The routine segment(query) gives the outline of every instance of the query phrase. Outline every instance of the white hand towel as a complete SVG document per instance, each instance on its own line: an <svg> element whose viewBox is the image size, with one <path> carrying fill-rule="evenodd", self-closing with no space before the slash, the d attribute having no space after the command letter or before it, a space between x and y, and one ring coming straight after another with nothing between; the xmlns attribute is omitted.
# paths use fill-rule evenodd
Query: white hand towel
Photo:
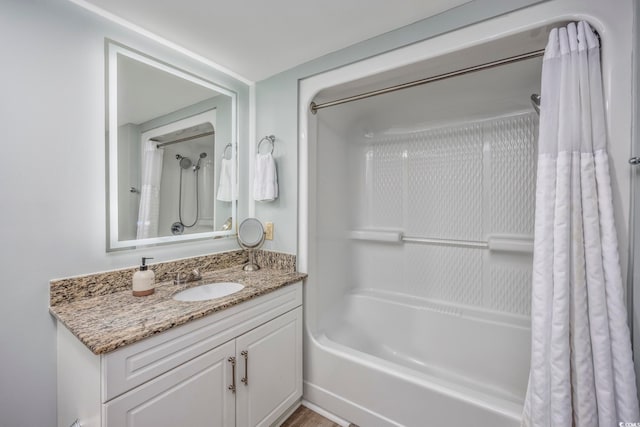
<svg viewBox="0 0 640 427"><path fill-rule="evenodd" d="M217 200L221 201L230 202L237 199L237 193L232 195L232 160L230 159L223 158L221 162L220 168L219 185L217 195Z"/></svg>
<svg viewBox="0 0 640 427"><path fill-rule="evenodd" d="M275 161L270 153L264 154L257 154L256 159L253 194L254 192L254 200L259 201L274 201L278 196L277 171Z"/></svg>

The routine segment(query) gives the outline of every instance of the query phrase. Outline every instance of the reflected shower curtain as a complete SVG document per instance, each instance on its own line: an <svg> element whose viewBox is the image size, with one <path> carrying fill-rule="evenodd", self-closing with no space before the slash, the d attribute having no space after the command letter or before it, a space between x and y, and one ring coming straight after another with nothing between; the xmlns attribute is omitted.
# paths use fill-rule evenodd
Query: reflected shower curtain
<svg viewBox="0 0 640 427"><path fill-rule="evenodd" d="M582 22L551 31L543 62L535 223L534 265L532 289L532 360L522 425L551 427L618 426L620 422L640 422L631 347L615 230L608 159L598 39L587 23Z"/></svg>
<svg viewBox="0 0 640 427"><path fill-rule="evenodd" d="M156 143L150 140L145 142L143 154L142 169L142 181L137 226L137 239L157 237L158 233L160 198L160 189L164 150L157 147Z"/></svg>

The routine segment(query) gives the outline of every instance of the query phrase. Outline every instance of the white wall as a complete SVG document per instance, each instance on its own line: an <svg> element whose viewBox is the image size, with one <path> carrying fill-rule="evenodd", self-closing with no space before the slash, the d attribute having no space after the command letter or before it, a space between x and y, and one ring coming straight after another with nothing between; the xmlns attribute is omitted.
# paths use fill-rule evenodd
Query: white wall
<svg viewBox="0 0 640 427"><path fill-rule="evenodd" d="M56 390L55 321L48 312L49 279L136 265L142 255L154 257L158 261L197 255L235 248L235 239L180 244L130 251L105 253L105 75L104 37L108 37L193 72L239 93L241 147L247 141L248 88L204 65L177 55L172 51L102 19L65 0L2 0L0 16L0 54L3 59L0 69L0 131L3 163L0 172L0 235L2 239L0 262L0 425L13 427L54 426L56 422ZM246 179L241 176L241 186L246 187ZM241 213L247 210L243 203Z"/></svg>

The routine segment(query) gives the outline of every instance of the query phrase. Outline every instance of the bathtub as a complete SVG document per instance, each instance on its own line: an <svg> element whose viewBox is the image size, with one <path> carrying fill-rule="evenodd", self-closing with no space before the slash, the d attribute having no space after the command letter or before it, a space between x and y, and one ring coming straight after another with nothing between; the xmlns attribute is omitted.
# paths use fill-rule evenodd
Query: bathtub
<svg viewBox="0 0 640 427"><path fill-rule="evenodd" d="M339 309L331 315L331 323L319 340L325 344L356 354L373 356L378 363L399 368L421 377L424 383L436 383L449 389L463 391L466 396L473 395L480 402L500 413L509 414L516 419L519 417L526 387L530 347L530 323L527 317L511 317L469 308L458 308L434 303L414 297L371 289L349 294L341 302Z"/></svg>
<svg viewBox="0 0 640 427"><path fill-rule="evenodd" d="M299 130L298 269L309 274L305 287L304 400L359 426L440 426L519 427L526 392L530 353L530 274L532 254L517 248L456 247L455 240L490 241L496 215L506 231L532 238L530 218L526 228L516 231L524 215L532 211L531 198L501 204L472 201L475 196L520 191L508 186L534 176L533 163L521 163L508 171L504 184L493 189L468 190L476 181L496 180L490 168L503 157L482 158L493 149L490 141L479 141L474 151L458 152L443 142L437 162L420 164L422 152L413 135L439 135L440 128L456 128L464 135L499 134L490 129L513 129L512 123L528 121L529 95L539 89L540 62L531 61L498 69L483 77L433 85L429 88L384 95L385 101L373 98L309 113L310 101L320 103L387 86L543 48L549 29L571 20L586 19L599 31L603 41L603 62L611 157L620 248L628 245L629 182L628 161L631 95L625 82L630 82L631 2L612 9L598 1L552 0L302 80L299 95ZM467 172L466 166L452 172L458 159L465 161L478 155L482 164L450 193L464 195L448 204L430 202L411 189L415 165L428 169L444 164L450 178ZM447 209L451 212L434 227L430 215ZM444 185L424 179L420 184L438 192ZM512 170L529 167L527 177L512 175ZM386 167L372 183L372 167ZM469 212L482 212L479 219L463 211L467 200ZM438 244L439 239L452 239L453 247ZM621 252L621 264L625 271L627 253ZM418 236L403 241L394 235ZM424 245L420 238L433 238ZM534 159L534 149L525 154ZM432 235L442 230L450 235Z"/></svg>
<svg viewBox="0 0 640 427"><path fill-rule="evenodd" d="M309 371L325 368L339 394L305 380L305 399L362 425L404 425L423 426L466 425L494 427L519 425L528 372L530 331L526 321L521 319L521 325L507 324L490 314L440 307L428 302L372 290L365 290L345 296L341 307L332 314L332 325L312 338L316 348L307 360L315 365ZM366 407L343 397L350 394L361 397L366 394ZM395 411L403 414L392 419L386 415Z"/></svg>

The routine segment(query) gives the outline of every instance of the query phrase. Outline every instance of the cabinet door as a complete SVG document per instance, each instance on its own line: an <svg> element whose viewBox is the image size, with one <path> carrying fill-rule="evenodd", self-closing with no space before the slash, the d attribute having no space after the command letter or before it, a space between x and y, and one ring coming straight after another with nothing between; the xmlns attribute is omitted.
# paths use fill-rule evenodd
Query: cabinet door
<svg viewBox="0 0 640 427"><path fill-rule="evenodd" d="M267 323L237 338L236 343L236 355L238 362L237 400L236 405L237 412L236 417L238 427L269 426L302 396L302 307L298 308L282 315Z"/></svg>
<svg viewBox="0 0 640 427"><path fill-rule="evenodd" d="M227 388L232 382L232 367L228 359L235 354L235 343L231 341L187 362L103 405L103 414L106 427L174 427L179 426L202 427L233 427L235 423L235 395Z"/></svg>

